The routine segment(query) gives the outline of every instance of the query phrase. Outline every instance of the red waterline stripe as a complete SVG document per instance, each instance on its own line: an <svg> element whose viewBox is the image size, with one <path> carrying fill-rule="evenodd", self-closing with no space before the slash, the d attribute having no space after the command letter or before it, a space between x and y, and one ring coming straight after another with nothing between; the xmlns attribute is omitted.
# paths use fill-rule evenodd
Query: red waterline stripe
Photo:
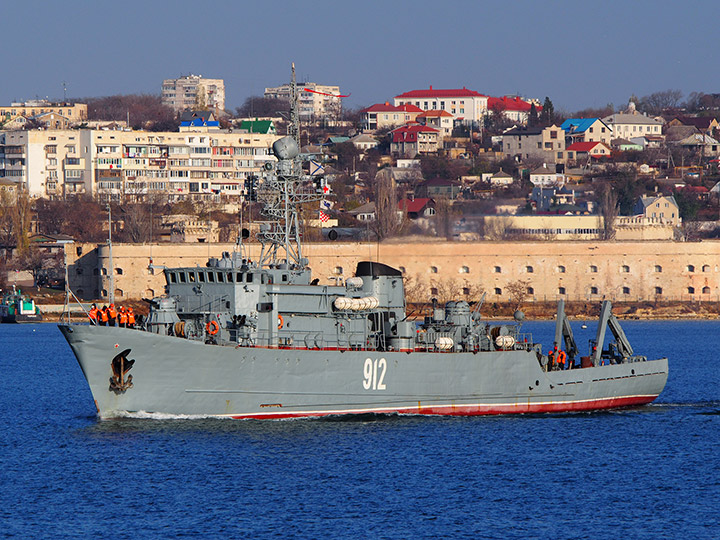
<svg viewBox="0 0 720 540"><path fill-rule="evenodd" d="M273 419L319 417L352 414L365 414L369 413L390 414L465 416L510 414L524 414L558 412L572 412L608 409L640 405L649 403L656 399L658 395L644 395L642 396L631 396L572 402L550 402L533 404L499 405L478 404L468 405L452 405L422 406L407 408L388 408L324 411L255 413L251 414L229 415L234 419Z"/></svg>

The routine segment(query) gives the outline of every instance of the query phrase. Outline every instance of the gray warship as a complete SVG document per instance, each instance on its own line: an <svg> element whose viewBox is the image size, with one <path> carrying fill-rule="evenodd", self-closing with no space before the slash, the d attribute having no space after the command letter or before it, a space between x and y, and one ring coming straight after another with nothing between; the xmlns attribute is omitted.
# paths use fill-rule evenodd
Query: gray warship
<svg viewBox="0 0 720 540"><path fill-rule="evenodd" d="M412 320L407 312L402 272L380 262L360 261L353 277L333 285L317 283L302 252L298 207L318 201L323 196L303 172L299 150L297 110L291 109L290 134L272 146L277 162L268 167L257 198L264 202L264 216L257 237L262 247L258 260L247 257L242 236L235 250L210 259L205 267L162 268L167 282L165 295L150 300L150 314L137 329L62 322L58 326L74 353L88 383L101 418L140 413L265 419L360 414L469 415L587 411L649 404L663 391L668 375L668 358L650 360L634 352L608 302L602 303L597 334L581 354L561 300L558 305L554 343L546 350L522 329L523 315L518 311L512 324L483 321L478 302L474 307L464 301L451 301L440 307L434 300L431 312L420 321Z"/></svg>

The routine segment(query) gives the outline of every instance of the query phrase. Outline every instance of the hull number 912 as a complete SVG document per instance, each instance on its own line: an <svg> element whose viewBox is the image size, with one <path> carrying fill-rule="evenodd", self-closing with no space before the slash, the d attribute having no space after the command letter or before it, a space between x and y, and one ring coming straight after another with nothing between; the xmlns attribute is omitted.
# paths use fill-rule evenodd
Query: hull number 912
<svg viewBox="0 0 720 540"><path fill-rule="evenodd" d="M367 358L364 363L363 374L364 375L363 384L364 389L369 390L385 390L386 386L384 382L384 379L387 367L387 362L385 358L375 359Z"/></svg>

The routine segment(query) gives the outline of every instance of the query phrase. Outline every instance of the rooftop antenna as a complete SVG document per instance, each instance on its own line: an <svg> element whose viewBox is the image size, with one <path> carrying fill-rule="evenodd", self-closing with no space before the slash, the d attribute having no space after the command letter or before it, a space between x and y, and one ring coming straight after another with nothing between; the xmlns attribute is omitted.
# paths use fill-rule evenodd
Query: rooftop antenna
<svg viewBox="0 0 720 540"><path fill-rule="evenodd" d="M66 102L67 100L67 85L65 81L62 81L63 91L63 101Z"/></svg>

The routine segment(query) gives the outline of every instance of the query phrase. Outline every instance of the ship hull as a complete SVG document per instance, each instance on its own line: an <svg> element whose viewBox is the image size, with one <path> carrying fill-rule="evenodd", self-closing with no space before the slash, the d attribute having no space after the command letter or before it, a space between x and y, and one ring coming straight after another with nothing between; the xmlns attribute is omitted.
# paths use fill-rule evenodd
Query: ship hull
<svg viewBox="0 0 720 540"><path fill-rule="evenodd" d="M534 352L522 350L468 353L295 349L218 346L129 329L83 325L59 325L73 351L88 382L100 416L106 418L136 412L245 418L283 418L372 413L388 413L434 415L475 415L583 411L638 405L652 402L664 388L668 373L667 359L636 362L551 372L543 371ZM112 389L113 359L123 352L125 362L133 361L132 368L119 378L127 387Z"/></svg>

